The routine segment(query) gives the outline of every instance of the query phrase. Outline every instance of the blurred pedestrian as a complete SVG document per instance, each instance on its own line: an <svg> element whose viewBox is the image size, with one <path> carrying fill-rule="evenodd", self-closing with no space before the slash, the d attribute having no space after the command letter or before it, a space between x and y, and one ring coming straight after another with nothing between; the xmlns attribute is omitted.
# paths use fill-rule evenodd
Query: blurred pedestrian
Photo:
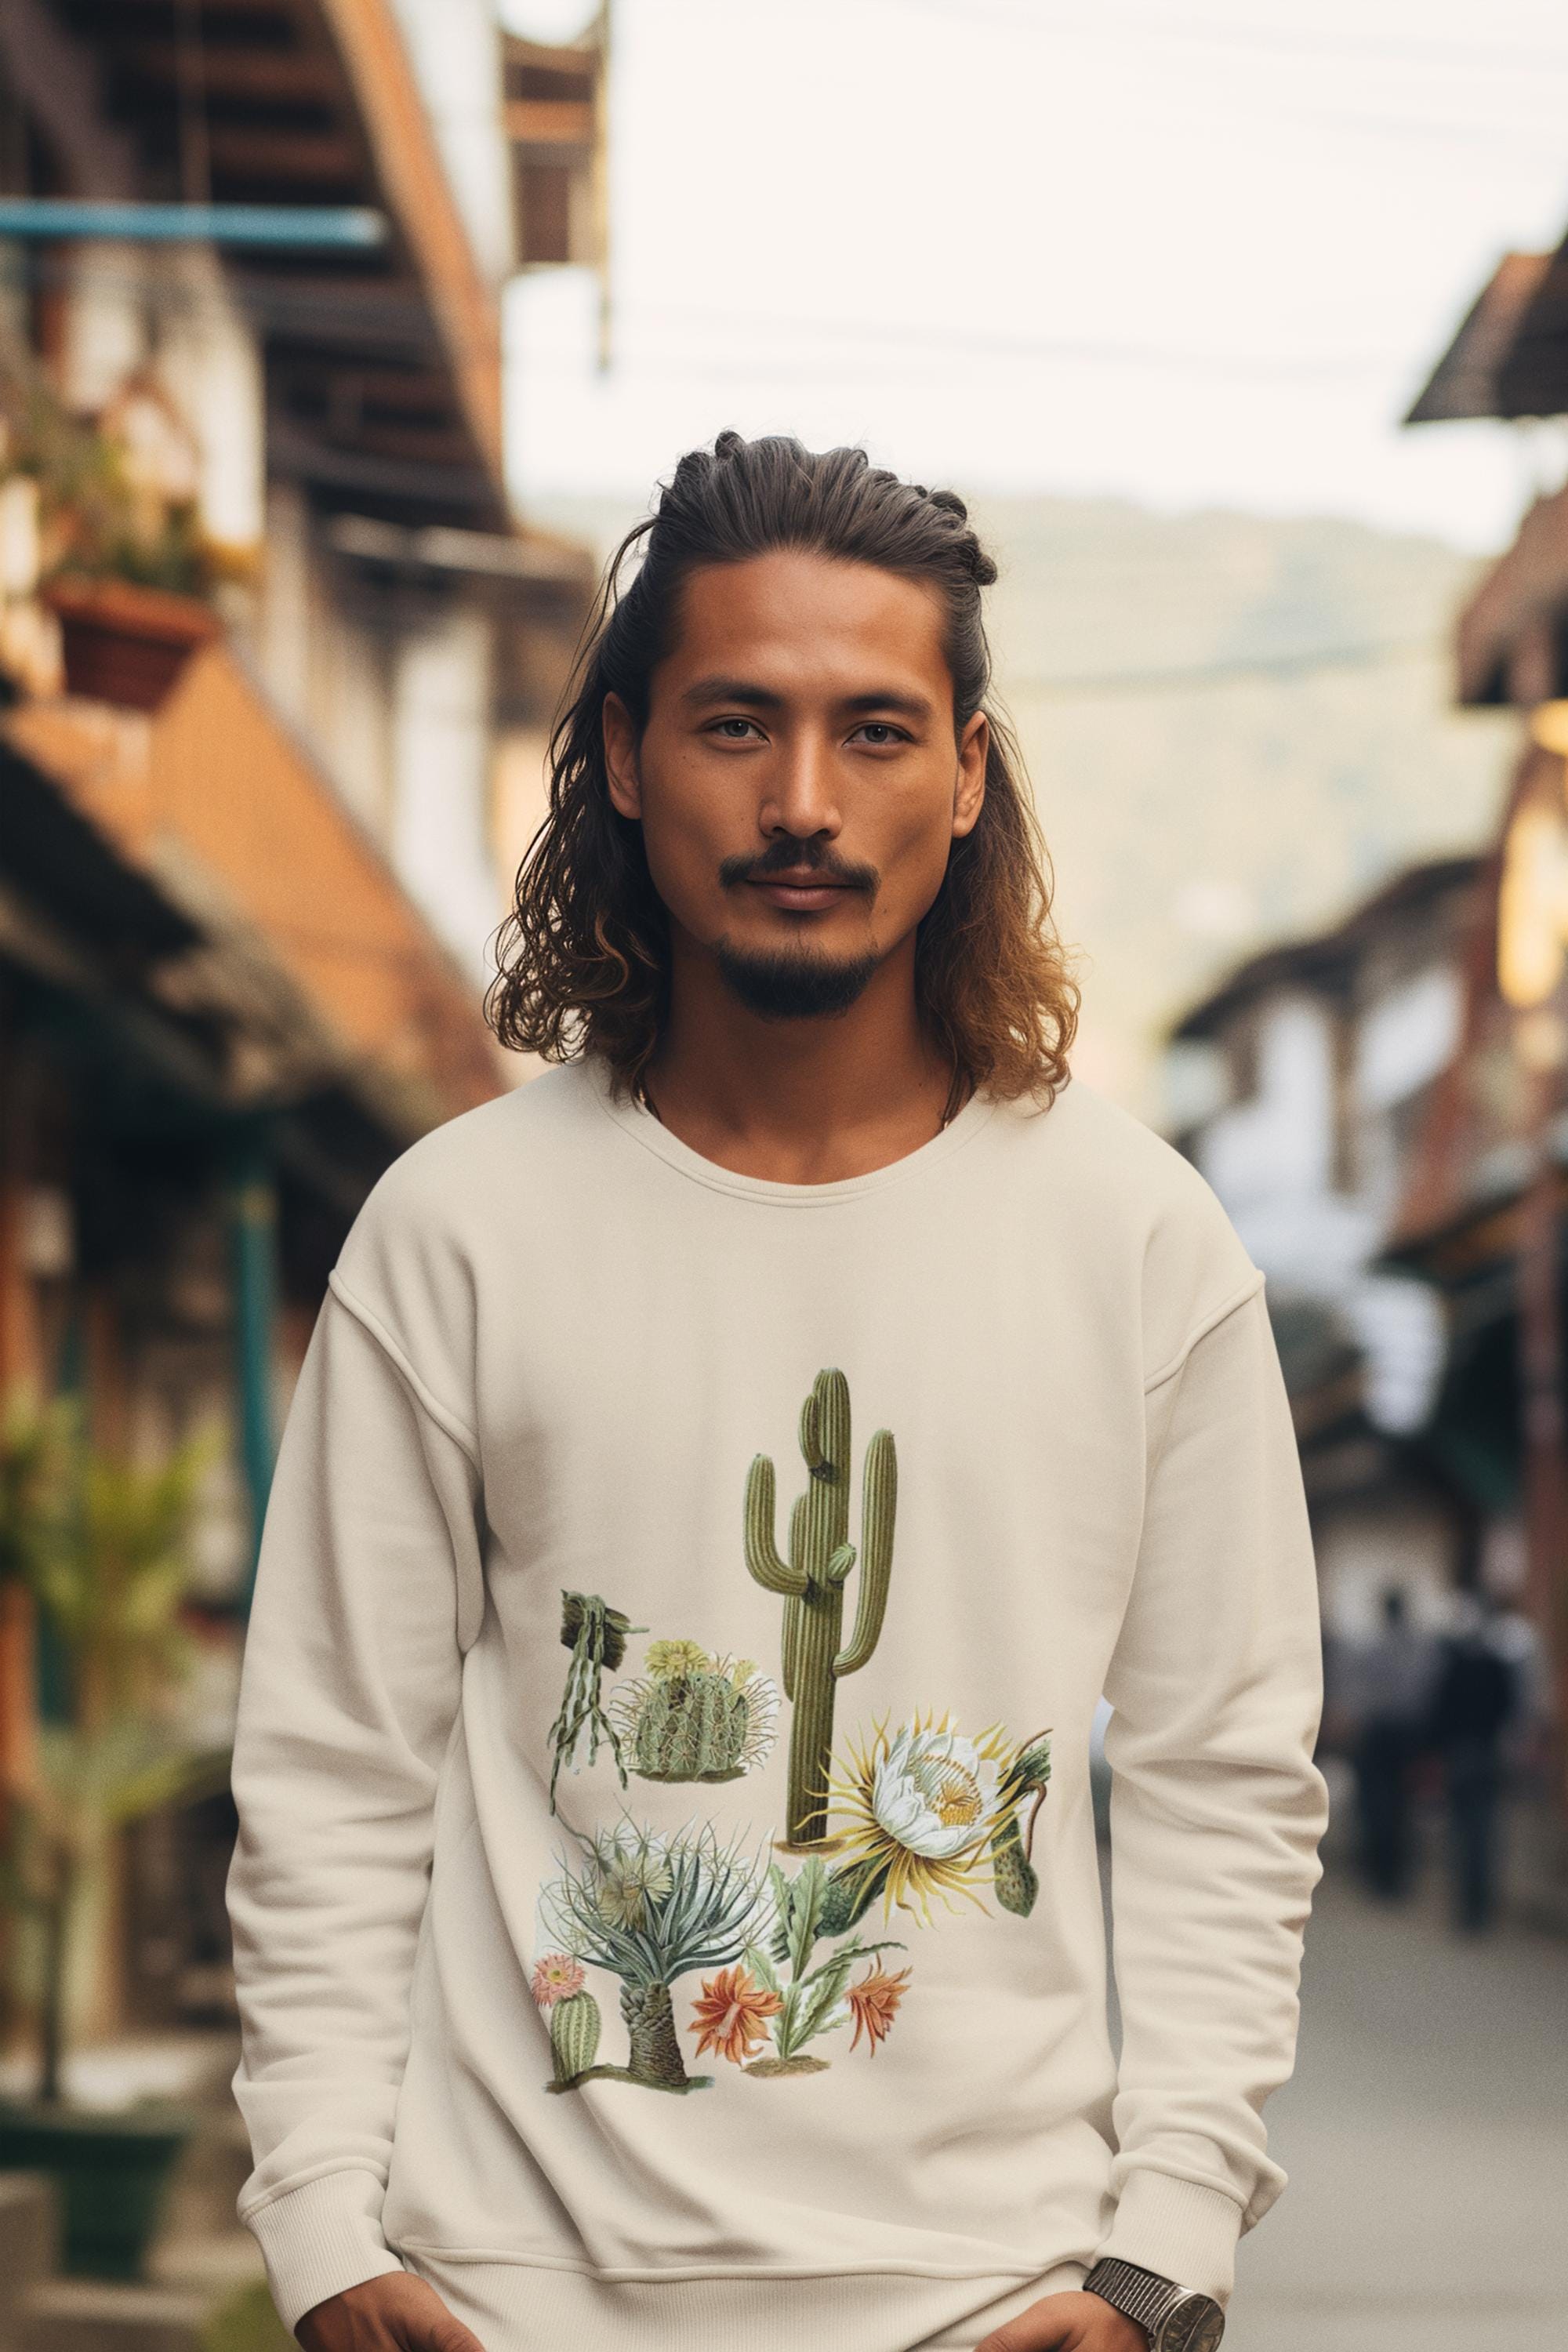
<svg viewBox="0 0 1568 2352"><path fill-rule="evenodd" d="M1447 1802L1452 1916L1457 1928L1470 1933L1487 1930L1496 1916L1500 1842L1500 1803L1505 1779L1503 1743L1519 1713L1522 1697L1521 1664L1494 1602L1485 1596L1465 1595L1454 1629L1443 1642L1428 1720L1430 1741L1441 1758Z"/></svg>
<svg viewBox="0 0 1568 2352"><path fill-rule="evenodd" d="M1438 1662L1436 1640L1413 1622L1404 1589L1392 1585L1382 1594L1380 1631L1372 1640L1351 1649L1345 1663L1350 1687L1341 1698L1352 1720L1352 1750L1357 1790L1360 1867L1368 1888L1382 1900L1396 1901L1409 1892L1415 1859L1414 1777L1426 1727Z"/></svg>

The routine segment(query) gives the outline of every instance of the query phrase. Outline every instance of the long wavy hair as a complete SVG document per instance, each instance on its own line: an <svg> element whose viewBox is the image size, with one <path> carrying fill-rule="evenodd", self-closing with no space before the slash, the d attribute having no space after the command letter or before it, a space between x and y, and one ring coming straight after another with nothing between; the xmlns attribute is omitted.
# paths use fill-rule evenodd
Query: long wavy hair
<svg viewBox="0 0 1568 2352"><path fill-rule="evenodd" d="M617 694L640 731L647 720L652 674L673 646L681 587L690 572L788 548L874 566L934 587L942 600L956 733L982 709L991 727L983 808L970 834L953 842L940 892L918 926L915 967L918 1006L925 1031L962 1079L1008 1099L1032 1094L1047 1104L1066 1080L1080 993L1051 918L1052 877L1013 732L993 705L981 593L997 576L957 494L904 482L852 446L814 454L791 436L748 439L725 431L707 448L683 456L651 515L629 530L609 562L549 746L549 812L522 860L485 1009L502 1043L560 1062L590 1051L605 1057L618 1086L635 1087L657 1049L669 1014L668 920L649 873L639 824L616 812L609 795L602 730L605 698Z"/></svg>

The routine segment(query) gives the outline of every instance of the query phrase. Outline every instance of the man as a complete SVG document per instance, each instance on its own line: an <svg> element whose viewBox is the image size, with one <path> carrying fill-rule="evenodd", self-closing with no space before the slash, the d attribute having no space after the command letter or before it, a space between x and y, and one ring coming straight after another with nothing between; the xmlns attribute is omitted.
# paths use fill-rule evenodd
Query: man
<svg viewBox="0 0 1568 2352"><path fill-rule="evenodd" d="M1405 1589L1394 1584L1382 1593L1380 1632L1352 1653L1346 1678L1352 1687L1341 1697L1354 1716L1353 1746L1362 1872L1370 1891L1382 1900L1395 1901L1408 1894L1415 1864L1415 1773L1421 1752L1439 1655L1434 1639L1412 1622Z"/></svg>
<svg viewBox="0 0 1568 2352"><path fill-rule="evenodd" d="M1500 1862L1500 1812L1505 1786L1505 1738L1521 1715L1524 1684L1521 1662L1502 1622L1504 1612L1485 1588L1458 1596L1453 1624L1442 1642L1426 1725L1426 1739L1441 1759L1448 1819L1447 1853L1452 1923L1463 1934L1479 1934L1495 1924Z"/></svg>
<svg viewBox="0 0 1568 2352"><path fill-rule="evenodd" d="M551 814L524 866L493 1006L499 1033L559 1066L416 1145L376 1186L334 1272L281 1444L245 1663L234 1773L242 1825L228 1887L246 2047L235 2082L256 2155L239 2205L305 2352L1189 2352L1218 2342L1237 2238L1279 2194L1258 2111L1292 2063L1300 1948L1324 1818L1315 1574L1291 1427L1258 1271L1196 1171L1147 1129L1067 1076L1077 1005L1014 752L989 706L981 592L995 575L958 501L869 467L863 453L725 436L677 467L623 590L619 560L552 752ZM1121 2063L1109 2038L1089 1744L1108 1697Z"/></svg>

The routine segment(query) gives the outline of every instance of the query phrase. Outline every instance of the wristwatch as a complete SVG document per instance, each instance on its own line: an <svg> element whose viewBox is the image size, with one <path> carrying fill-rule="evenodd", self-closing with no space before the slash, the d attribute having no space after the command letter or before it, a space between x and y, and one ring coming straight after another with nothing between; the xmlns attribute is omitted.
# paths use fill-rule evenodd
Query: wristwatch
<svg viewBox="0 0 1568 2352"><path fill-rule="evenodd" d="M1098 2294L1144 2329L1152 2352L1215 2352L1224 2334L1225 2317L1221 2305L1208 2295L1183 2286L1164 2277L1116 2258L1100 2258L1084 2278L1083 2290Z"/></svg>

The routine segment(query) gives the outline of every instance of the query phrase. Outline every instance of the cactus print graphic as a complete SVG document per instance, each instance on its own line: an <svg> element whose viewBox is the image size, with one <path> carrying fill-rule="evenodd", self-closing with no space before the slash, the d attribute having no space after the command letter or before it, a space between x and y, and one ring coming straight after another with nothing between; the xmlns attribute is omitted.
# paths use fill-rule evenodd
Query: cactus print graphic
<svg viewBox="0 0 1568 2352"><path fill-rule="evenodd" d="M723 2074L765 2083L818 2074L861 2049L873 2060L893 2034L915 1972L883 1957L909 1948L901 1937L868 1937L861 1924L879 1902L884 1925L901 1914L921 1931L966 1905L1027 1918L1040 1894L1032 1840L1052 1771L1048 1730L1016 1743L998 1721L971 1735L946 1711L880 1718L837 1754L832 1743L837 1682L869 1661L880 1638L890 1591L898 1475L892 1433L875 1431L862 1464L858 1553L848 1537L852 1458L849 1384L837 1369L819 1371L801 1411L798 1436L807 1480L789 1512L787 1557L776 1549L774 1463L759 1454L744 1479L743 1559L754 1583L783 1599L783 1682L793 1713L780 1809L751 1852L709 1820L658 1830L629 1814L574 1842L540 1893L531 1994L548 2025L552 2093L607 2080L679 2095L713 2085L716 2075L689 2071L688 2056L721 2061ZM562 1641L572 1654L561 1708L550 1730L552 1811L558 1770L608 1746L621 1782L724 1783L767 1763L777 1741L781 1693L757 1663L676 1634L651 1639L636 1672L602 1692L640 1628L597 1593L563 1591ZM589 1971L616 1979L627 2047L624 2063L600 2056L605 2019ZM854 1629L843 1639L846 1589L859 1561ZM677 1989L689 1977L699 1988L677 2007Z"/></svg>
<svg viewBox="0 0 1568 2352"><path fill-rule="evenodd" d="M712 2076L688 2074L675 2024L671 1988L691 1970L740 1960L752 1935L768 1930L769 1885L760 1862L744 1858L735 1839L722 1844L711 1824L687 1827L670 1836L639 1825L626 1816L613 1827L579 1840L582 1853L542 1890L541 1908L545 1926L565 1958L607 1969L620 1979L620 2007L631 2045L626 2064L595 2063L598 2019L584 2017L564 2051L551 2020L556 2074L548 2088L561 2092L590 2080L616 2080L677 2094L710 2086Z"/></svg>
<svg viewBox="0 0 1568 2352"><path fill-rule="evenodd" d="M1037 1895L1038 1881L1029 1857L1035 1821L1050 1773L1049 1735L1042 1732L1015 1748L1000 1725L993 1725L973 1740L958 1730L945 1715L920 1717L889 1737L884 1720L864 1748L854 1748L830 1784L832 1814L846 1823L841 1859L830 1875L824 1916L829 1933L852 1927L879 1895L889 1917L895 1906L931 1922L933 1896L952 1909L955 1895L986 1908L981 1889L992 1886L1002 1907L1026 1916ZM1018 1815L1026 1801L1030 1804L1027 1835L1020 1832Z"/></svg>
<svg viewBox="0 0 1568 2352"><path fill-rule="evenodd" d="M548 1809L554 1812L556 1783L563 1762L571 1762L579 1735L585 1723L589 1728L588 1762L595 1760L602 1736L610 1744L623 1788L628 1783L616 1733L605 1715L599 1696L603 1672L616 1670L624 1662L627 1634L649 1629L632 1625L628 1618L597 1595L563 1590L562 1642L572 1653L562 1706L548 1735L552 1755Z"/></svg>
<svg viewBox="0 0 1568 2352"><path fill-rule="evenodd" d="M693 1641L658 1641L646 1653L647 1677L615 1686L607 1708L633 1771L646 1780L665 1781L721 1781L735 1779L766 1759L774 1743L778 1708L778 1689L750 1660L711 1656Z"/></svg>
<svg viewBox="0 0 1568 2352"><path fill-rule="evenodd" d="M783 1671L785 1694L793 1703L785 1851L810 1851L826 1837L826 1804L837 1682L868 1663L879 1641L889 1597L897 1500L897 1457L891 1432L879 1428L867 1448L862 1478L860 1570L856 1621L848 1643L840 1646L846 1583L857 1561L856 1547L848 1541L851 1434L849 1388L842 1370L820 1370L801 1411L798 1437L808 1481L790 1512L787 1560L776 1548L775 1465L763 1454L752 1462L743 1493L746 1567L758 1584L784 1597Z"/></svg>
<svg viewBox="0 0 1568 2352"><path fill-rule="evenodd" d="M819 1957L817 1946L832 1939L825 1920L829 1875L821 1856L811 1856L791 1878L775 1863L769 1873L774 1921L768 1939L748 1946L746 1959L769 2000L767 2009L755 2011L773 2042L769 2055L746 2059L743 2071L755 2077L774 2078L824 2071L830 2062L806 2046L856 2019L858 2041L868 2000L881 2004L881 2035L868 2032L871 2046L886 2033L909 1972L902 1971L889 1998L883 1990L868 1996L867 1984L884 1981L873 1956L901 1943L899 1938L868 1943L854 1936ZM851 1996L850 1973L861 1958L874 1961L870 1978L860 1982L858 2005Z"/></svg>
<svg viewBox="0 0 1568 2352"><path fill-rule="evenodd" d="M739 1965L721 1971L715 1978L704 1980L701 1997L696 2005L692 2021L700 2027L697 2053L710 2049L731 2063L744 2063L767 2037L767 2021L782 2008L782 1997L777 1991L754 1984L747 1968Z"/></svg>

